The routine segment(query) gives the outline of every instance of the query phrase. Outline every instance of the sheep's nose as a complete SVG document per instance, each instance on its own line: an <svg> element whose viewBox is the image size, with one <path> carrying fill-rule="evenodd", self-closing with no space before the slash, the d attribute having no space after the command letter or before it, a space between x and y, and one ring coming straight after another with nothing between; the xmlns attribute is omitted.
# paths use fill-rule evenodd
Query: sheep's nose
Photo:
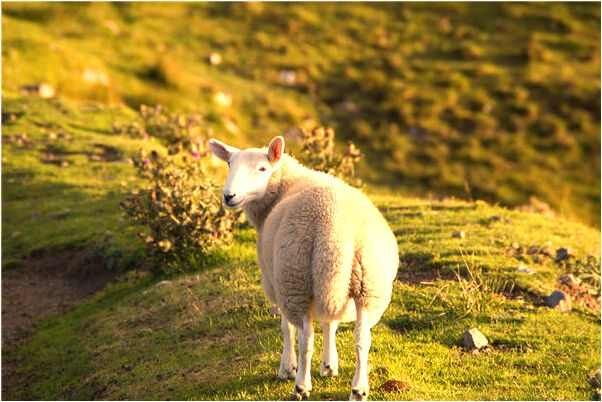
<svg viewBox="0 0 602 402"><path fill-rule="evenodd" d="M228 194L230 195L224 194L224 197L226 204L229 204L232 199L237 195L235 194Z"/></svg>

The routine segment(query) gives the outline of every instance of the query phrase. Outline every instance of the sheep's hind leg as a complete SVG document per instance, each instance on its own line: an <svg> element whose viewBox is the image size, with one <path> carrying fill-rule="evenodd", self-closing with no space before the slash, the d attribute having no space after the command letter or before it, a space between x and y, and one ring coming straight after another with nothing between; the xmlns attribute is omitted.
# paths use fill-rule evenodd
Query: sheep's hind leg
<svg viewBox="0 0 602 402"><path fill-rule="evenodd" d="M322 325L323 329L324 347L322 356L322 360L320 368L320 375L323 377L332 377L338 375L338 358L335 340L335 336L338 325L337 320L332 322L323 322Z"/></svg>
<svg viewBox="0 0 602 402"><path fill-rule="evenodd" d="M303 319L303 326L299 330L299 362L296 379L295 386L293 393L297 399L305 399L309 397L311 389L311 375L310 371L311 367L311 361L314 349L314 332L312 318L308 313Z"/></svg>
<svg viewBox="0 0 602 402"><path fill-rule="evenodd" d="M352 384L352 390L349 399L353 401L363 401L367 400L369 392L368 373L368 356L371 340L370 328L375 324L365 309L364 311L356 301L357 315L357 320L354 332L356 347L356 369Z"/></svg>
<svg viewBox="0 0 602 402"><path fill-rule="evenodd" d="M287 320L283 314L281 317L281 326L283 338L283 349L279 371L277 376L282 379L292 379L296 378L297 370L297 364L294 345L295 335L295 326Z"/></svg>

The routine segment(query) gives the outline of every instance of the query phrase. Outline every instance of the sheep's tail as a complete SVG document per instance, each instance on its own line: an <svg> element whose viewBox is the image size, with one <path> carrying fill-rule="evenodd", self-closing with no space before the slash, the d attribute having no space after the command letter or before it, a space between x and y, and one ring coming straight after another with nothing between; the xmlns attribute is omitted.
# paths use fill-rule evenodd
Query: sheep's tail
<svg viewBox="0 0 602 402"><path fill-rule="evenodd" d="M349 293L354 255L354 244L350 234L331 230L326 233L316 233L312 255L313 299L314 310L318 317L329 319L339 319L349 307Z"/></svg>

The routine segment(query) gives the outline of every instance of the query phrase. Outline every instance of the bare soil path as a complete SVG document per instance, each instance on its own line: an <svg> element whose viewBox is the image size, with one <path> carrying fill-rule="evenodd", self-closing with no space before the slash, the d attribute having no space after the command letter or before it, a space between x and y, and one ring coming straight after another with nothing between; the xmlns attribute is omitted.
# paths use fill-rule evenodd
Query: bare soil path
<svg viewBox="0 0 602 402"><path fill-rule="evenodd" d="M34 323L43 317L65 311L77 303L88 299L116 278L117 274L106 269L100 261L91 262L86 260L86 252L82 249L51 253L47 252L25 259L23 266L2 271L2 347L17 345L27 336Z"/></svg>

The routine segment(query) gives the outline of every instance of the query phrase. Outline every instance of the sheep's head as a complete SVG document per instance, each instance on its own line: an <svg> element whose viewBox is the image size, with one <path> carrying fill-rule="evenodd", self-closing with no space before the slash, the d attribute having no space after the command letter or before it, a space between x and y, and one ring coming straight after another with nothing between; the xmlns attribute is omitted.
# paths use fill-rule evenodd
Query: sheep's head
<svg viewBox="0 0 602 402"><path fill-rule="evenodd" d="M210 150L229 165L229 174L223 189L223 201L230 208L241 208L245 203L262 198L267 190L269 180L273 172L279 168L282 155L284 151L284 138L279 136L272 139L267 150L254 148L242 150L223 143L215 139L209 141Z"/></svg>

